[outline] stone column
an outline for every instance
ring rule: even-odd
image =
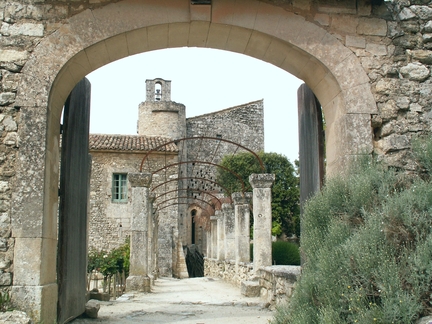
[[[234,214],[233,205],[225,202],[222,206],[224,221],[225,240],[224,242],[225,260],[229,261],[230,260],[235,260],[235,221]]]
[[[232,198],[234,203],[235,233],[235,261],[237,266],[241,262],[250,263],[250,213],[249,204],[253,193],[241,193],[237,192],[232,194]]]
[[[210,230],[206,232],[206,256],[207,258],[211,258],[212,253],[211,240],[211,224],[210,226]]]
[[[213,259],[216,259],[217,257],[217,216],[210,216],[211,226],[211,233],[210,231],[211,239],[210,243],[211,245],[211,253],[210,257]]]
[[[271,187],[275,179],[275,174],[253,174],[249,176],[249,181],[253,189],[253,206],[254,224],[253,237],[254,241],[253,258],[253,265],[254,273],[257,273],[261,266],[272,266],[272,239],[271,235],[272,221],[271,198]]]
[[[214,211],[217,218],[217,257],[216,255],[217,260],[223,261],[225,258],[225,240],[224,221],[223,212],[220,210]]]
[[[158,266],[158,257],[159,249],[158,240],[159,234],[158,236],[159,230],[159,213],[157,210],[153,215],[154,234],[153,235],[153,258],[152,271],[154,279],[157,279],[159,275]]]
[[[155,249],[154,240],[154,221],[153,214],[154,210],[153,205],[156,196],[154,194],[150,194],[149,197],[149,210],[150,212],[148,216],[148,227],[147,225],[148,231],[148,276],[150,277],[151,281],[154,281],[153,268],[154,263],[153,261],[155,257],[154,254]]]
[[[145,173],[129,173],[128,177],[132,190],[132,212],[131,229],[130,252],[130,269],[129,276],[126,281],[126,287],[127,291],[135,291],[150,292],[150,279],[148,275],[149,266],[148,259],[148,218],[152,216],[149,194],[151,181],[151,174]]]

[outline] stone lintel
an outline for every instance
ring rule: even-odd
[[[152,180],[152,175],[149,173],[128,173],[128,178],[129,182],[131,185],[131,187],[150,187]]]
[[[246,193],[239,192],[236,192],[232,193],[232,199],[234,203],[234,205],[249,205],[252,199],[252,193],[250,192],[244,192]]]
[[[253,189],[254,188],[271,188],[275,180],[275,175],[273,174],[251,174],[249,177],[249,181]]]

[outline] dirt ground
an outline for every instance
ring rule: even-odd
[[[156,281],[150,294],[136,293],[126,294],[115,301],[100,302],[101,306],[98,319],[88,319],[80,318],[73,321],[74,324],[104,323],[146,323],[150,324],[163,323],[200,324],[227,324],[231,323],[268,324],[274,315],[259,298],[244,297],[240,293],[240,289],[219,279],[205,278],[178,279],[168,278],[161,278]]]

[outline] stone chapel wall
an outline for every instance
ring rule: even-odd
[[[119,246],[125,242],[126,237],[130,235],[131,199],[131,188],[128,183],[128,202],[112,202],[112,173],[120,173],[137,172],[145,153],[128,153],[92,151],[92,174],[90,186],[89,233],[89,249],[104,250],[108,251]],[[159,215],[160,230],[159,239],[160,247],[159,251],[160,255],[159,265],[168,271],[172,268],[172,231],[177,230],[176,205],[160,210]],[[156,170],[170,164],[177,162],[177,154],[160,154],[154,153],[149,158],[151,169]],[[172,168],[153,175],[152,188],[163,182],[168,178],[177,176],[176,168]],[[157,195],[176,189],[178,184],[174,181],[152,192]],[[175,192],[167,195],[166,199],[177,196]]]

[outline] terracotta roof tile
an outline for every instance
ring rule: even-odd
[[[89,139],[89,150],[118,151],[149,151],[167,142],[173,141],[172,139],[164,137],[156,136],[130,135],[122,135],[100,134],[90,134]],[[173,142],[164,147],[157,149],[158,152],[179,152],[177,147]]]

